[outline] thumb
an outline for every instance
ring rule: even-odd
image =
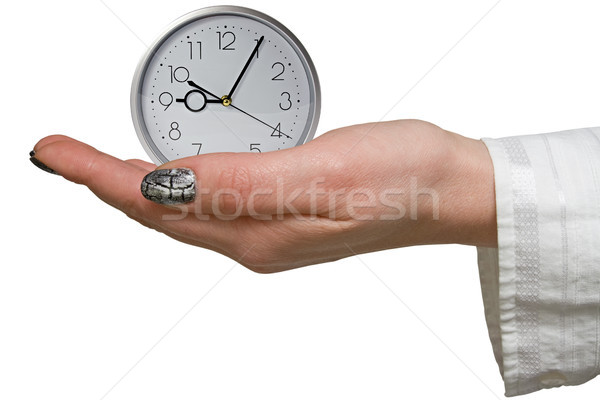
[[[338,173],[341,169],[330,154],[319,152],[318,147],[308,144],[290,149],[264,153],[216,153],[179,159],[165,164],[144,177],[141,186],[142,195],[155,203],[171,206],[184,207],[191,213],[236,217],[241,215],[266,216],[292,213],[311,214],[326,212],[328,202],[325,193],[340,182]]]

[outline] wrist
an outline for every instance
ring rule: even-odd
[[[434,125],[420,121],[402,121],[402,127],[412,134],[403,140],[403,150],[409,147],[408,157],[404,159],[399,168],[402,173],[400,178],[409,195],[405,197],[405,218],[398,222],[396,241],[401,245],[448,244],[452,243],[490,247],[497,247],[497,237],[493,165],[486,146],[482,141],[468,138],[442,129]]]
[[[496,205],[495,200],[494,175],[492,160],[484,143],[480,140],[470,139],[450,132],[456,145],[451,153],[451,160],[444,189],[442,194],[444,198],[440,202],[440,213],[444,213],[446,219],[442,225],[450,225],[445,227],[452,232],[451,243],[489,247],[497,247]]]

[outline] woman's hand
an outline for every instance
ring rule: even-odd
[[[360,253],[421,244],[451,243],[496,246],[495,202],[492,164],[484,144],[443,130],[423,121],[401,120],[347,127],[329,132],[302,146],[270,153],[217,153],[179,159],[160,166],[138,160],[122,161],[66,136],[51,136],[43,139],[34,147],[35,159],[69,180],[86,185],[101,199],[144,225],[183,242],[217,251],[234,259],[256,272],[277,272],[306,265],[330,261]],[[173,171],[152,172],[156,169]]]

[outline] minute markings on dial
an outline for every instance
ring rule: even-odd
[[[278,129],[274,127],[252,115],[241,109],[232,104],[230,104],[231,107],[254,119],[259,122],[274,130]],[[203,88],[198,85],[193,81],[192,81],[187,80],[188,84],[189,85],[197,89],[202,91],[220,101],[223,100],[217,96],[209,91]],[[286,134],[280,130],[278,130],[279,132],[280,133],[290,139],[292,139],[292,137]]]

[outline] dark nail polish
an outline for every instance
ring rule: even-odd
[[[188,203],[194,201],[196,192],[195,189],[195,175],[192,170],[185,168],[170,169],[156,170],[145,176],[141,184],[141,191],[144,197],[158,204],[173,205]]]
[[[50,168],[36,158],[35,157],[35,151],[32,150],[29,154],[30,154],[30,161],[36,166],[42,170],[49,173],[57,175],[61,175],[58,173],[54,170]]]

